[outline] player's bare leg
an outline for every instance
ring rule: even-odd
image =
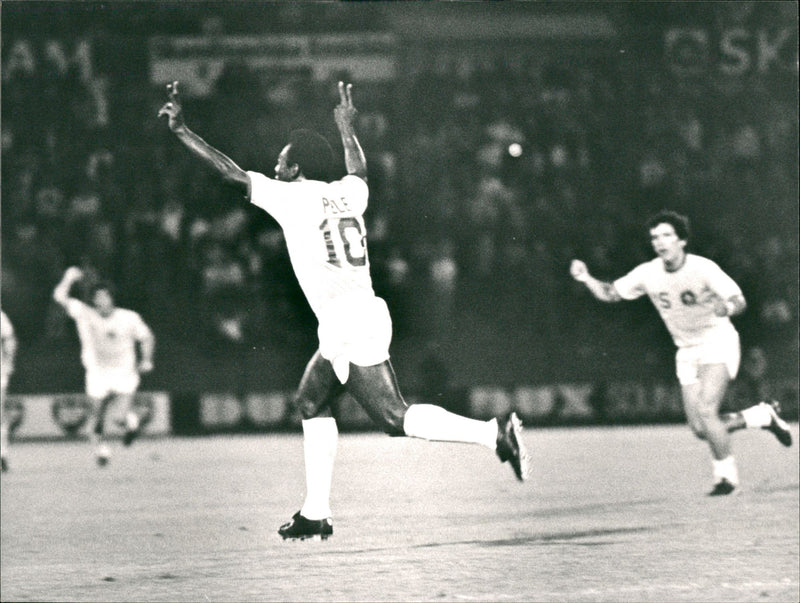
[[[116,399],[123,410],[122,424],[124,431],[122,442],[124,446],[129,446],[139,434],[140,429],[140,418],[133,408],[133,404],[135,393],[128,393],[126,394],[117,394]]]
[[[730,437],[727,425],[719,416],[719,410],[730,380],[728,370],[725,364],[709,364],[698,367],[698,379],[695,383],[682,386],[682,394],[685,411],[691,428],[696,436],[707,441],[711,450],[715,486],[710,495],[731,494],[738,484],[738,471],[731,449]]]
[[[114,395],[109,395],[101,399],[92,399],[93,414],[90,426],[89,436],[90,442],[95,452],[95,456],[97,464],[102,467],[106,465],[110,458],[110,450],[104,440],[104,430],[105,416],[108,408],[114,399]]]
[[[400,392],[391,362],[387,360],[381,364],[363,367],[351,364],[347,388],[377,425],[390,435],[402,435],[429,440],[479,444],[496,451],[502,462],[509,461],[518,479],[522,481],[528,478],[530,460],[521,440],[521,423],[513,412],[505,418],[482,421],[461,416],[434,405],[426,404],[407,405]]]

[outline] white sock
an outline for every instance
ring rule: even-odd
[[[140,423],[139,418],[137,414],[133,412],[127,412],[125,419],[125,426],[127,430],[134,431],[138,428]]]
[[[734,456],[730,455],[729,456],[721,460],[712,459],[714,480],[716,484],[723,479],[724,479],[734,485],[738,485],[739,481],[738,476],[738,472]]]
[[[740,411],[747,427],[748,428],[762,428],[767,426],[772,422],[772,417],[768,410],[761,403],[741,411]]]
[[[468,418],[452,413],[438,406],[426,404],[413,404],[407,409],[404,421],[404,431],[406,436],[432,440],[480,444],[495,451],[498,433],[497,420],[483,421]]]
[[[301,514],[308,519],[323,519],[331,516],[330,501],[330,494],[333,470],[338,438],[338,429],[335,419],[331,417],[321,417],[302,421],[304,436],[304,454],[306,477],[306,496],[304,504],[301,510]]]
[[[6,457],[8,450],[8,424],[4,422],[0,425],[0,455],[4,458]]]

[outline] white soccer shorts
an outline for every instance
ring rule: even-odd
[[[690,385],[697,382],[699,366],[707,364],[726,364],[731,381],[736,378],[740,364],[741,354],[739,336],[735,329],[717,330],[709,334],[701,344],[679,348],[676,354],[676,374],[681,385]]]
[[[140,377],[137,372],[128,370],[108,369],[94,369],[86,371],[85,383],[86,393],[89,397],[96,399],[102,399],[112,394],[122,394],[120,395],[132,394],[136,392],[140,383]]]
[[[349,375],[349,362],[361,366],[370,366],[382,363],[389,358],[389,348],[392,336],[392,323],[388,308],[384,300],[376,296],[359,295],[337,298],[328,304],[319,319],[318,335],[321,355],[332,363],[340,382],[345,383]]]

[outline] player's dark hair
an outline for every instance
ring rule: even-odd
[[[658,225],[664,223],[672,225],[678,238],[688,242],[690,235],[690,223],[689,218],[676,212],[669,210],[662,210],[647,220],[647,225],[648,231],[654,228]]]
[[[291,131],[289,138],[289,149],[287,153],[287,164],[290,166],[296,163],[306,179],[328,181],[333,161],[333,151],[328,141],[321,135],[311,130],[305,129]]]
[[[113,300],[116,300],[116,291],[114,285],[110,281],[102,280],[98,280],[91,285],[88,290],[88,298],[91,304],[93,302],[96,292],[104,290],[108,292]]]

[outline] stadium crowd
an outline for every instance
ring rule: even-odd
[[[669,341],[657,321],[643,318],[631,332],[631,313],[649,316],[653,309],[637,302],[625,308],[598,307],[566,274],[569,260],[579,254],[599,277],[615,278],[651,255],[642,225],[646,217],[664,206],[689,214],[694,226],[693,249],[717,261],[743,287],[750,309],[738,322],[745,347],[763,347],[772,362],[797,362],[798,259],[796,78],[754,74],[743,77],[692,77],[671,70],[660,52],[591,52],[568,57],[538,56],[529,49],[478,57],[445,49],[419,60],[407,55],[396,79],[357,86],[358,131],[369,162],[371,195],[368,223],[375,286],[392,310],[398,346],[461,343],[462,354],[478,360],[509,352],[522,359],[521,380],[576,375],[607,349],[626,362],[659,342],[649,363],[669,377]],[[148,81],[145,57],[99,36],[91,50],[73,37],[69,62],[57,46],[45,50],[46,60],[34,60],[5,38],[2,105],[2,301],[24,345],[45,348],[62,345],[69,339],[69,321],[50,296],[66,265],[78,264],[89,274],[113,278],[122,304],[140,311],[164,342],[179,341],[211,354],[235,345],[285,346],[313,327],[313,318],[291,273],[279,228],[191,161],[154,116],[165,92]],[[296,126],[312,126],[331,136],[334,83],[291,72],[266,79],[240,65],[230,64],[209,97],[187,100],[187,117],[193,128],[245,168],[270,173],[287,131]]]

